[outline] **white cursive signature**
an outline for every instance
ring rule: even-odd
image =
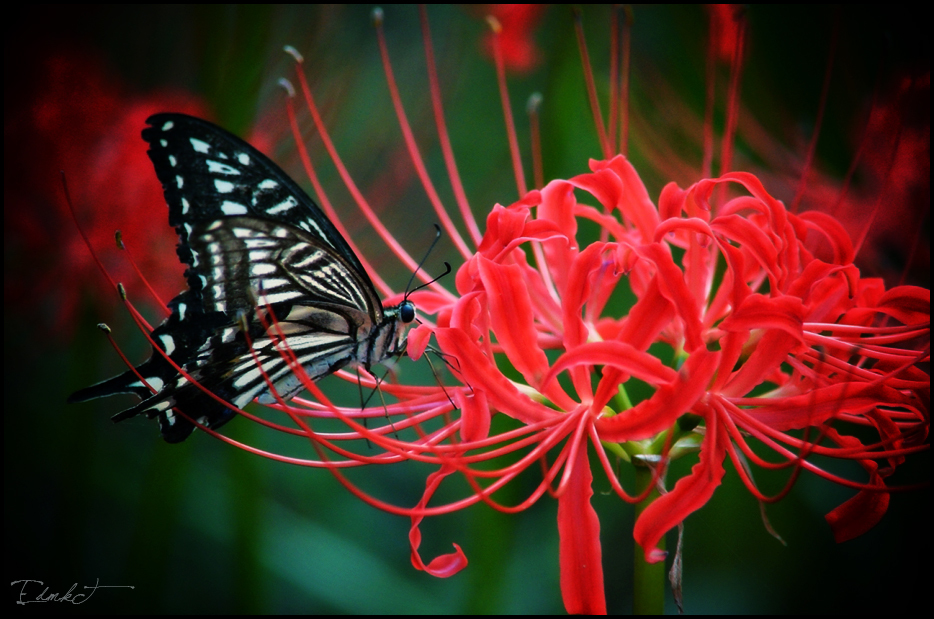
[[[44,585],[44,581],[28,579],[11,581],[11,586],[21,585],[16,603],[20,605],[39,602],[66,602],[74,604],[82,604],[89,600],[98,589],[107,588],[127,588],[134,589],[134,586],[124,585],[100,585],[97,578],[94,586],[83,586],[84,591],[90,589],[90,593],[73,593],[78,586],[77,582],[73,584],[67,593],[49,592],[49,587]],[[32,592],[26,592],[31,583],[36,584],[31,588],[36,590],[40,587],[46,587],[34,599],[30,599]]]

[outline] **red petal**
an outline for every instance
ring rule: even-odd
[[[912,286],[900,286],[886,291],[879,303],[880,310],[891,315],[902,324],[918,324],[930,321],[930,290]]]
[[[436,329],[436,337],[443,351],[457,358],[457,366],[464,378],[465,382],[474,388],[484,391],[492,407],[526,424],[531,424],[554,417],[557,412],[543,405],[533,401],[519,392],[516,388],[496,367],[475,342],[470,341],[465,332],[459,329]]]
[[[644,243],[652,242],[659,219],[658,209],[651,200],[643,182],[629,161],[623,155],[618,155],[608,162],[591,160],[591,168],[595,174],[575,176],[570,182],[594,195],[607,209],[618,208],[624,217],[635,224],[641,235]]]
[[[823,235],[830,243],[834,256],[833,262],[839,265],[850,264],[854,260],[855,254],[852,242],[848,234],[840,222],[830,215],[821,211],[814,210],[801,213],[798,217],[806,223],[810,229],[814,230]]]
[[[468,442],[480,440],[488,437],[491,423],[491,414],[484,392],[476,391],[471,395],[460,389],[454,392],[454,398],[461,411],[461,421],[460,434],[463,441]]]
[[[703,343],[701,336],[702,327],[699,300],[693,297],[685,282],[683,273],[675,264],[668,250],[660,244],[652,244],[638,248],[639,254],[654,263],[658,270],[657,278],[661,294],[671,301],[683,323],[686,350],[693,351],[701,347]]]
[[[424,518],[423,516],[413,516],[409,536],[412,564],[416,569],[425,571],[433,576],[444,578],[452,576],[466,567],[468,563],[466,556],[457,544],[452,544],[456,550],[452,553],[436,557],[427,565],[423,562],[418,552],[421,541],[421,534],[418,526]],[[418,504],[420,508],[426,506],[444,478],[456,471],[453,467],[443,466],[439,470],[427,476],[425,492]]]
[[[548,369],[548,360],[539,345],[528,290],[518,265],[499,265],[481,257],[478,263],[480,277],[487,294],[491,325],[498,342],[502,347],[510,361],[525,378],[528,384],[538,388],[542,377]]]
[[[427,325],[421,325],[408,332],[406,342],[406,354],[414,360],[418,360],[424,352],[432,333],[432,328]]]
[[[706,394],[711,379],[716,369],[720,353],[700,349],[690,355],[678,374],[677,380],[658,389],[653,396],[630,409],[610,418],[598,418],[595,423],[596,429],[602,440],[620,442],[651,437],[668,428],[683,414],[690,409]]]
[[[607,614],[603,578],[599,520],[590,502],[592,495],[592,476],[586,447],[584,443],[578,451],[574,462],[565,466],[574,466],[565,490],[558,500],[558,514],[560,577],[562,596],[568,614]]]
[[[889,493],[884,491],[885,485],[883,478],[878,471],[878,464],[872,460],[860,460],[860,464],[870,473],[870,484],[877,487],[881,491],[863,490],[824,516],[832,530],[837,543],[841,543],[860,536],[876,525],[886,513],[890,498]],[[844,447],[862,447],[862,443],[855,437],[842,435],[831,429],[827,436]]]
[[[699,462],[692,469],[691,474],[678,480],[673,490],[655,500],[641,514],[634,527],[634,539],[644,548],[646,562],[653,563],[663,560],[665,555],[657,546],[658,542],[665,533],[676,526],[692,513],[706,504],[719,484],[724,474],[723,462],[725,453],[724,444],[728,438],[719,428],[713,413],[707,416],[707,432],[701,445]]]
[[[890,493],[864,490],[827,514],[825,518],[832,529],[836,543],[841,543],[862,535],[876,525],[886,513],[890,497]]]

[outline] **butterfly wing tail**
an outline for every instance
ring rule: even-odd
[[[70,395],[67,400],[69,404],[85,402],[91,400],[112,395],[124,393],[132,393],[144,399],[152,395],[152,391],[143,384],[133,370],[129,370],[117,376],[77,391]]]
[[[133,393],[142,399],[139,403],[118,413],[111,418],[115,423],[140,415],[158,419],[161,435],[169,443],[181,442],[191,434],[196,426],[185,416],[174,410],[176,407],[199,416],[200,422],[214,429],[221,426],[234,416],[234,412],[204,394],[196,387],[190,384],[180,388],[175,385],[167,389],[163,387],[155,393],[143,384],[132,369],[120,375],[78,391],[69,396],[68,403],[79,403],[102,397],[123,393]],[[145,381],[154,387],[162,387],[163,383],[161,377],[151,376]],[[146,369],[146,363],[137,370]],[[145,378],[147,373],[141,372]]]

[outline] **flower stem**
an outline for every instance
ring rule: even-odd
[[[637,543],[634,547],[633,596],[633,614],[640,615],[660,615],[664,613],[665,573],[665,562],[649,563],[645,560],[645,556],[642,548]],[[635,469],[637,488],[639,492],[643,491],[647,485],[653,483],[653,472],[650,467],[637,465]],[[635,508],[635,514],[636,520],[645,508],[660,495],[654,488],[645,499],[637,504]],[[658,543],[658,549],[665,550],[665,541],[664,536]]]

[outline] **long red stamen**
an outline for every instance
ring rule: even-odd
[[[631,36],[633,17],[633,12],[630,5],[624,5],[623,10],[622,60],[621,71],[619,105],[619,152],[628,158],[629,124],[629,97],[631,53]]]
[[[493,32],[493,50],[500,96],[504,114],[507,134],[518,193],[518,197],[522,198],[528,192],[519,147],[505,76],[505,66],[502,54],[501,31],[501,26],[494,16],[487,16],[487,21]]]
[[[327,152],[338,173],[357,206],[383,241],[403,264],[419,278],[424,284],[431,280],[431,276],[422,270],[417,270],[417,263],[387,229],[373,210],[354,181],[343,163],[329,134],[318,109],[303,71],[301,63],[296,62],[296,72],[306,105]],[[447,296],[452,296],[437,281],[429,285],[434,291]]]
[[[419,5],[420,15],[433,110],[439,137],[439,141],[455,198],[463,220],[475,245],[479,245],[482,238],[482,234],[470,207],[459,173],[454,156],[444,116],[441,95],[426,8],[423,4]]]
[[[152,297],[156,302],[165,312],[166,317],[170,313],[166,304],[151,285],[148,279],[142,272],[123,241],[121,232],[118,229],[115,233],[115,239],[117,247],[123,251],[132,268],[144,285]]]
[[[376,30],[379,49],[390,95],[407,150],[424,189],[442,225],[465,260],[469,258],[473,252],[469,249],[450,218],[428,174],[403,107],[392,68],[382,25],[383,21],[383,15],[381,9],[374,9],[373,14],[373,20]]]
[[[828,95],[838,38],[840,19],[839,6],[836,12],[829,48],[827,63],[824,76],[818,109],[812,134],[798,186],[790,208],[791,213],[798,213],[800,202],[806,189],[808,174],[812,165],[820,132]]]
[[[903,122],[901,106],[901,98],[896,104],[895,108],[897,111],[897,126],[889,160],[886,166],[878,197],[872,211],[865,224],[857,242],[854,245],[854,255],[858,255],[861,248],[866,239],[878,213],[880,210],[884,201],[889,198],[888,189],[894,167],[897,157],[900,145],[903,127]]]
[[[611,152],[618,152],[616,148],[616,131],[619,112],[618,108],[619,64],[619,7],[615,6],[611,9],[610,26],[610,53],[609,84],[610,98],[607,131]]]
[[[712,174],[714,143],[714,133],[713,120],[715,103],[716,81],[717,39],[719,34],[716,30],[717,21],[714,15],[710,12],[706,59],[705,88],[705,110],[703,128],[703,154],[701,170],[701,178],[710,178]]]
[[[726,126],[721,144],[720,177],[732,170],[732,160],[734,144],[734,139],[739,113],[739,101],[741,78],[744,63],[746,20],[744,15],[739,14],[734,17],[737,21],[737,30],[736,41],[731,60],[731,69],[726,120]],[[726,185],[719,186],[719,203],[722,204],[725,195]]]
[[[601,150],[605,159],[611,159],[612,151],[605,127],[597,95],[590,58],[583,32],[582,17],[579,10],[574,10],[576,36],[579,49],[588,97]]]
[[[535,188],[540,189],[544,186],[544,177],[542,163],[541,143],[540,132],[540,118],[539,111],[542,101],[542,95],[539,93],[533,93],[529,98],[526,108],[530,124],[531,150],[532,155],[533,173]]]
[[[279,83],[287,90],[286,108],[294,141],[306,174],[310,181],[320,204],[329,219],[348,244],[366,270],[377,289],[385,296],[390,296],[394,293],[391,288],[381,277],[378,271],[369,263],[365,253],[361,252],[337,214],[316,173],[300,130],[295,112],[293,100],[295,95],[294,88],[287,80],[283,80]]]

